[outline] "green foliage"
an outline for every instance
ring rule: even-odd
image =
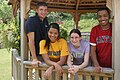
[[[6,25],[8,21],[9,22],[12,18],[13,16],[12,15],[12,11],[10,7],[10,6],[7,5],[8,1],[4,0],[0,0],[0,23],[5,23]]]
[[[59,15],[62,13],[54,12],[49,12],[49,14],[47,15],[49,23],[60,21],[61,21],[62,17],[62,16]]]
[[[16,48],[18,51],[19,53],[20,51],[20,28],[17,23],[19,21],[15,19],[16,20],[12,20],[12,8],[11,10],[10,6],[7,5],[7,1],[5,0],[0,0],[0,6],[1,4],[0,9],[0,44],[4,45],[3,46],[3,47],[7,47],[8,49],[12,48]],[[72,15],[67,13],[59,12],[49,12],[48,17],[49,23],[53,22],[57,22],[58,21],[63,22],[63,24],[58,24],[60,25],[61,35],[60,33],[61,37],[62,37],[68,40],[68,35],[71,29],[72,29],[76,26],[75,25]],[[96,14],[90,13],[85,14],[81,15],[80,20],[78,25],[78,29],[79,28],[81,32],[90,32],[91,28],[95,25],[99,23],[97,22],[96,18]],[[35,15],[35,11],[31,11],[29,15],[31,16]]]
[[[3,48],[7,48],[9,50],[12,48],[14,48],[18,50],[19,53],[20,51],[20,29],[15,20],[11,21],[7,24],[3,24],[3,30],[1,30],[2,38],[2,44]]]
[[[7,48],[9,50],[12,48],[16,48],[19,52],[20,50],[20,34],[19,27],[16,21],[18,20],[14,19],[13,19],[11,6],[8,5],[8,1],[6,0],[0,0],[0,46],[2,46],[2,48]]]
[[[64,28],[68,31],[66,32],[71,32],[69,31],[75,27],[74,25],[75,25],[73,20],[64,20],[62,25],[63,27]]]
[[[95,13],[87,13],[82,15],[81,14],[80,20],[85,19],[97,19],[97,14]]]
[[[83,19],[79,21],[78,27],[81,31],[82,32],[90,32],[91,28],[98,24],[98,21],[94,19]]]
[[[61,12],[60,16],[62,16],[62,21],[67,20],[72,20],[72,15],[68,13],[65,13]]]
[[[66,29],[65,28],[61,28],[60,31],[60,38],[64,38],[64,39],[68,40],[68,34]]]
[[[72,19],[72,18],[71,14],[60,12],[49,12],[47,16],[48,18],[49,23],[61,21],[61,22],[67,20],[68,20],[68,21]]]

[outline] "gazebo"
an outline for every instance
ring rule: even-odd
[[[112,80],[119,80],[120,78],[119,71],[120,73],[120,62],[119,64],[120,51],[119,46],[120,48],[120,36],[119,38],[120,32],[120,27],[119,23],[120,19],[120,12],[118,8],[120,7],[120,1],[118,0],[9,0],[9,5],[12,5],[13,13],[14,17],[15,15],[16,17],[17,11],[20,7],[21,19],[21,55],[20,66],[21,76],[19,76],[18,80],[21,79],[21,80],[25,80],[27,79],[26,77],[28,70],[25,66],[26,62],[24,61],[28,60],[28,55],[26,55],[28,52],[27,42],[26,35],[24,32],[24,23],[25,19],[27,19],[29,11],[31,10],[35,10],[36,8],[36,4],[39,2],[43,1],[47,3],[48,5],[48,11],[51,12],[49,11],[65,12],[69,13],[73,15],[76,26],[77,29],[78,25],[78,22],[80,18],[79,18],[81,14],[89,12],[95,12],[98,10],[96,9],[107,7],[111,10],[111,12],[113,19],[113,24],[112,39],[113,49],[112,47],[113,59],[112,57],[113,61],[114,77],[114,79]],[[90,80],[90,75],[88,79]],[[107,78],[105,78],[105,80],[109,79]],[[99,80],[97,77],[96,80]],[[66,75],[65,73],[64,77]],[[65,78],[64,80],[66,80]]]

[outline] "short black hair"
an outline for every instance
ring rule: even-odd
[[[99,11],[101,11],[106,10],[109,16],[110,19],[110,10],[107,8],[101,8],[97,10],[97,15]]]
[[[46,2],[38,2],[37,4],[37,8],[41,7],[39,6],[44,6],[48,7],[48,6]]]

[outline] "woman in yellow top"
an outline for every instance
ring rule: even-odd
[[[46,71],[44,74],[44,78],[46,79],[50,79],[49,78],[51,75],[53,69],[55,69],[58,74],[60,75],[62,72],[63,71],[61,66],[65,64],[68,53],[68,48],[67,43],[65,39],[59,38],[59,33],[60,35],[59,30],[59,25],[56,23],[51,23],[49,27],[47,35],[46,40],[44,40],[40,41],[40,45],[39,43],[40,49],[40,54],[42,54],[42,56],[46,64],[50,66]]]

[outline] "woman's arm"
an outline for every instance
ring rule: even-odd
[[[68,56],[67,63],[68,67],[71,67],[73,63],[71,57],[73,55],[69,54]]]
[[[53,66],[57,63],[50,60],[48,54],[42,54],[42,56],[44,60],[47,65]]]
[[[89,59],[89,53],[85,53],[84,57],[84,61],[80,66],[79,64],[79,69],[82,69],[88,65]]]
[[[48,56],[48,54],[42,54],[42,56],[44,60],[47,65],[51,65],[53,67],[50,69],[55,69],[58,73],[58,74],[62,75],[61,74],[63,71],[61,65],[63,65],[65,63],[66,57],[62,57],[61,56],[60,61],[56,62],[51,61]]]
[[[61,66],[65,64],[67,57],[68,56],[61,56],[60,59],[61,60],[56,63],[59,64]]]
[[[80,70],[78,69],[82,69],[88,65],[89,59],[89,53],[86,53],[84,56],[84,62],[80,65],[73,65],[73,67],[69,68],[68,71],[70,73],[74,75],[76,75],[74,74]]]

